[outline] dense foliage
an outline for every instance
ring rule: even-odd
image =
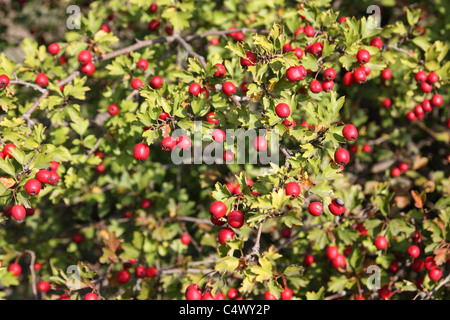
[[[0,295],[6,299],[206,299],[210,298],[251,299],[448,299],[450,278],[450,141],[448,40],[450,5],[447,1],[418,2],[380,1],[378,10],[368,1],[223,0],[139,0],[79,1],[81,29],[67,27],[78,20],[68,9],[70,1],[1,1],[0,10],[0,157]],[[250,161],[270,150],[277,161]],[[207,162],[206,149],[216,147],[215,163]],[[246,150],[238,149],[239,139],[245,142]],[[80,287],[71,286],[79,273]],[[226,130],[236,130],[237,140]],[[182,155],[185,164],[173,160]]]

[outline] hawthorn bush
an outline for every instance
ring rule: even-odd
[[[446,1],[422,2],[381,1],[378,15],[369,2],[318,0],[310,1],[106,0],[79,2],[81,27],[69,29],[66,22],[78,22],[65,1],[0,1],[0,94],[1,116],[0,203],[2,207],[0,235],[0,294],[3,299],[143,299],[357,299],[449,299],[450,273],[450,145],[448,33],[450,4]],[[194,155],[195,148],[222,147],[212,164],[200,155],[200,162],[175,163],[174,155]],[[239,162],[237,143],[229,136],[229,129],[258,133],[246,141],[246,161]],[[250,157],[269,151],[279,155],[279,161],[251,163]]]

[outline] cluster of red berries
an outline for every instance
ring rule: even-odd
[[[404,172],[408,171],[409,169],[409,165],[405,162],[401,162],[397,165],[399,166],[394,167],[391,171],[391,176],[394,177],[398,177]]]

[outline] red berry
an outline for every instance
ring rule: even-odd
[[[421,106],[424,112],[431,112],[432,110],[432,105],[430,101],[431,100],[426,99],[422,102]]]
[[[429,278],[434,281],[437,281],[441,278],[442,274],[442,270],[438,269],[439,268],[434,268],[428,272]]]
[[[345,207],[344,202],[342,198],[336,198],[332,200],[328,207],[330,211],[332,214],[337,216],[340,215],[345,212],[346,208]]]
[[[388,109],[392,106],[392,102],[390,98],[385,98],[382,103],[382,106],[387,109]]]
[[[351,86],[353,83],[353,73],[350,71],[349,71],[344,75],[343,80],[344,85],[349,86]]]
[[[390,80],[392,78],[392,74],[390,69],[386,68],[381,72],[381,78],[384,80]]]
[[[380,289],[379,288],[378,294],[379,292],[379,297],[382,299],[389,299],[391,297],[392,293],[387,286],[385,286]]]
[[[73,235],[72,238],[72,239],[75,243],[80,244],[84,239],[83,235],[79,233],[77,233]]]
[[[292,122],[287,119],[286,118],[283,122],[283,126],[284,124],[287,130],[288,128],[288,130],[296,126],[295,120],[292,120]]]
[[[206,115],[206,121],[215,125],[217,125],[219,123],[219,119],[216,118],[216,114],[213,112],[211,112]]]
[[[42,87],[46,87],[47,86],[49,81],[47,76],[45,74],[41,73],[39,73],[36,78],[36,84],[37,84]]]
[[[225,95],[230,96],[234,95],[236,92],[236,88],[234,84],[232,82],[228,81],[224,83],[222,87],[222,90]]]
[[[231,211],[228,215],[227,217],[228,223],[231,227],[236,228],[240,228],[243,226],[244,222],[244,214],[240,211]]]
[[[357,54],[357,58],[358,62],[362,65],[368,63],[370,60],[370,56],[371,58],[369,51],[368,51],[365,49],[360,49]]]
[[[245,52],[247,59],[241,58],[240,61],[241,66],[245,68],[249,66],[253,66],[253,65],[256,61],[256,57],[254,53],[250,51],[247,51]]]
[[[98,300],[98,296],[94,293],[88,293],[84,296],[84,300]]]
[[[324,209],[321,203],[317,202],[313,202],[309,204],[308,209],[309,213],[314,216],[318,216],[322,214]]]
[[[26,182],[25,187],[26,191],[29,195],[34,196],[38,195],[41,189],[41,183],[36,179],[31,179]]]
[[[151,12],[156,12],[158,8],[157,4],[154,2],[150,5],[149,10]]]
[[[216,66],[219,68],[215,71],[214,75],[215,77],[220,78],[224,77],[226,73],[226,71],[225,67],[221,64],[217,63]]]
[[[343,16],[339,18],[338,23],[341,24],[346,21],[347,17]]]
[[[431,84],[435,83],[439,81],[439,79],[438,75],[434,72],[430,72],[428,75],[427,79],[426,81]]]
[[[59,163],[55,161],[50,161],[50,165],[49,169],[53,171],[57,171],[59,167]]]
[[[60,46],[56,43],[53,43],[48,46],[48,48],[49,52],[53,55],[54,55],[58,54],[60,50]]]
[[[140,160],[146,160],[148,157],[150,152],[150,148],[146,145],[142,143],[140,143],[135,146],[133,151],[134,157],[135,159]]]
[[[170,151],[174,149],[177,144],[177,140],[174,138],[170,136],[168,136],[162,140],[161,145],[162,150],[166,151]]]
[[[440,95],[436,94],[432,96],[431,102],[432,106],[439,107],[443,104],[443,99]]]
[[[312,80],[310,84],[310,88],[311,92],[316,93],[318,93],[322,91],[322,84],[317,80]]]
[[[345,165],[349,163],[350,157],[349,152],[345,149],[341,148],[337,150],[336,150],[334,155],[334,159],[337,164]]]
[[[355,126],[351,124],[347,124],[346,127],[345,125],[342,132],[345,139],[351,141],[355,140],[358,136],[358,132]]]
[[[145,71],[148,67],[148,61],[146,59],[142,59],[142,58],[138,61],[137,65],[138,69],[143,70],[141,71]]]
[[[416,72],[415,79],[418,84],[420,84],[426,81],[428,76],[427,76],[426,72],[422,71],[419,71],[417,74]]]
[[[262,136],[258,136],[254,141],[254,147],[256,151],[263,151],[267,150],[268,146],[268,142],[266,138]]]
[[[223,158],[224,162],[229,163],[227,162],[232,162],[234,159],[235,154],[234,153],[232,150],[226,150],[223,154]]]
[[[163,112],[159,115],[159,119],[164,121],[168,118],[170,117],[170,113],[169,115],[167,112]]]
[[[190,138],[186,136],[179,136],[177,140],[177,145],[180,149],[185,150],[187,150],[191,148],[192,144],[192,142]]]
[[[225,203],[221,201],[215,201],[210,207],[209,211],[215,218],[219,219],[224,216],[225,216],[228,210],[228,209]]]
[[[341,268],[345,267],[346,263],[346,259],[344,255],[342,254],[338,254],[335,258],[331,260],[331,265],[335,268]]]
[[[432,270],[432,269],[436,268],[436,265],[434,257],[430,256],[429,256],[425,258],[424,263],[426,269],[428,270]]]
[[[359,84],[361,84],[365,82],[366,80],[366,74],[364,70],[360,68],[357,68],[353,73],[353,81]]]
[[[314,43],[311,47],[311,53],[317,58],[319,58],[322,54],[323,49],[324,45],[322,43],[316,42],[318,43]]]
[[[12,154],[10,152],[11,149],[16,149],[16,147],[13,143],[9,143],[5,145],[2,151],[5,157],[13,158]]]
[[[422,241],[422,237],[421,233],[420,233],[417,231],[415,231],[412,235],[411,237],[414,242],[419,243]]]
[[[202,298],[202,293],[199,287],[195,284],[192,284],[188,286],[185,293],[186,300],[201,300]]]
[[[238,290],[235,288],[231,288],[228,290],[227,297],[231,300],[232,300],[238,297]]]
[[[304,32],[307,37],[313,37],[315,33],[315,31],[313,27],[309,25],[304,28]]]
[[[151,207],[151,200],[147,198],[143,198],[145,199],[142,199],[141,204],[141,208],[143,209],[147,209]]]
[[[144,266],[137,266],[135,270],[135,276],[138,278],[145,278],[147,274],[146,269],[146,267]]]
[[[411,112],[408,112],[406,116],[409,121],[415,121],[417,119],[415,113],[413,111],[409,111]]]
[[[420,259],[415,259],[412,263],[411,265],[412,269],[416,271],[416,272],[420,272],[423,268],[424,266],[424,262]]]
[[[26,216],[26,212],[25,208],[21,205],[14,205],[12,208],[11,213],[14,219],[18,221],[23,220]]]
[[[329,246],[326,250],[326,254],[328,258],[328,259],[332,260],[334,259],[338,256],[339,252],[337,247],[335,246]]]
[[[100,27],[100,30],[104,31],[105,33],[109,33],[110,31],[110,27],[109,29],[108,25],[104,24]]]
[[[146,273],[147,277],[151,278],[155,278],[158,274],[158,272],[156,268],[154,267],[148,267],[146,271]]]
[[[143,86],[143,84],[142,80],[138,78],[134,78],[133,80],[132,78],[131,85],[134,90],[136,90]]]
[[[418,257],[419,257],[420,253],[420,251],[419,247],[415,245],[411,245],[408,249],[407,251],[408,255],[409,255],[414,259]]]
[[[377,38],[373,38],[370,43],[371,46],[374,46],[380,49],[382,48],[383,44],[382,40],[381,39],[376,37]]]
[[[302,49],[300,47],[296,47],[294,50],[294,52],[295,56],[299,59],[302,59],[304,53]]]
[[[117,281],[122,284],[123,284],[127,283],[130,279],[130,273],[126,270],[120,270],[117,274]]]
[[[161,77],[157,75],[153,76],[150,82],[150,87],[154,89],[162,88],[160,87],[163,85],[163,81]]]
[[[219,231],[218,238],[219,242],[223,244],[226,243],[227,240],[229,240],[233,239],[234,235],[234,231],[232,229],[228,228],[224,228]]]
[[[276,114],[281,118],[285,118],[289,116],[291,112],[289,105],[288,105],[285,103],[281,103],[277,105],[275,109]]]
[[[81,65],[85,65],[92,61],[92,55],[90,51],[86,50],[82,50],[79,54],[78,56],[78,60]]]
[[[374,242],[374,246],[375,245],[377,249],[382,250],[386,249],[388,245],[388,243],[387,239],[383,236],[377,236]]]
[[[212,136],[213,140],[219,143],[222,143],[226,138],[225,132],[223,130],[219,129],[214,129],[212,133]]]
[[[314,257],[310,254],[308,254],[304,256],[303,263],[306,266],[311,266],[314,262]]]
[[[38,282],[37,286],[37,290],[44,293],[49,291],[50,289],[50,283],[45,281],[41,281],[39,282]]]
[[[8,268],[8,271],[11,272],[12,272],[13,276],[17,276],[16,277],[20,275],[22,270],[22,269],[20,265],[16,263],[12,263]]]
[[[83,74],[83,75],[90,76],[95,72],[95,65],[91,62],[89,62],[80,69]]]
[[[264,295],[264,299],[267,300],[277,300],[275,296],[274,295],[269,292],[271,291],[266,291]]]
[[[400,162],[398,166],[398,168],[402,171],[408,171],[409,169],[409,165],[405,162]]]
[[[420,85],[421,90],[426,93],[427,93],[431,92],[433,87],[432,86],[432,85],[427,82],[422,82]]]
[[[299,184],[295,182],[288,182],[290,183],[286,184],[285,189],[286,195],[292,196],[290,197],[292,198],[297,198],[300,194],[301,189]]]
[[[191,241],[191,238],[189,234],[183,234],[181,237],[181,241],[184,245],[188,245]]]
[[[49,183],[50,173],[50,171],[46,170],[40,170],[36,175],[37,180],[42,183],[45,184]]]
[[[294,66],[287,69],[286,74],[287,79],[291,82],[294,82],[305,79],[305,78],[307,74],[306,69],[301,65],[297,66]]]
[[[336,75],[336,73],[335,69],[330,67],[331,68],[327,68],[324,72],[324,78],[328,81],[334,80]]]
[[[281,237],[286,238],[290,238],[291,236],[291,229],[287,227],[284,227],[281,231]]]
[[[365,143],[362,147],[362,151],[366,153],[370,153],[372,150],[371,146],[370,146],[366,144]]]
[[[159,20],[154,19],[150,21],[148,25],[148,29],[151,31],[154,31],[158,28],[160,24]]]
[[[0,89],[3,89],[7,87],[10,81],[9,77],[6,75],[2,74],[1,76],[0,74]]]
[[[215,37],[210,40],[210,44],[215,46],[219,45],[220,42],[219,38]]]
[[[401,170],[397,167],[396,167],[392,169],[391,172],[391,176],[394,177],[399,177],[401,174]]]
[[[113,116],[117,115],[119,113],[119,109],[117,105],[113,104],[111,104],[108,108],[108,110],[107,110],[110,115]]]
[[[41,270],[42,268],[42,264],[39,262],[35,262],[34,266],[34,270],[37,271]]]
[[[281,291],[281,300],[291,300],[293,296],[293,291],[291,289],[287,288],[286,287],[282,293]]]

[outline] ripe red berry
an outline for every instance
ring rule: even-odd
[[[158,275],[158,272],[156,268],[154,267],[148,267],[146,271],[147,277],[154,278]]]
[[[336,73],[335,69],[330,67],[331,68],[327,68],[324,72],[324,78],[328,81],[334,80],[336,75]]]
[[[213,140],[219,143],[222,143],[226,138],[225,132],[223,130],[219,129],[214,129],[212,133],[212,136]]]
[[[427,113],[432,111],[432,105],[430,101],[431,100],[425,99],[422,103],[421,105],[424,112],[428,112]]]
[[[308,209],[309,213],[314,216],[318,216],[322,214],[324,209],[321,203],[317,202],[313,202],[309,204]]]
[[[439,107],[443,104],[443,99],[440,95],[436,94],[432,96],[431,102],[432,106]]]
[[[294,52],[295,56],[299,59],[302,59],[304,53],[302,49],[300,47],[296,47],[294,50]]]
[[[415,231],[412,235],[411,237],[414,242],[419,243],[422,241],[422,234],[417,231]]]
[[[330,211],[332,214],[337,216],[343,214],[345,211],[346,210],[343,199],[341,198],[336,198],[332,200],[328,207]]]
[[[20,265],[16,263],[12,263],[8,268],[8,271],[12,273],[14,277],[15,275],[16,277],[20,275],[22,270],[21,266]]]
[[[362,151],[366,153],[370,153],[372,150],[371,146],[370,146],[366,144],[365,143],[362,147]]]
[[[409,169],[409,165],[405,162],[400,162],[398,166],[398,168],[402,171],[408,171]]]
[[[84,300],[98,300],[98,296],[94,293],[88,293],[84,296]]]
[[[112,104],[108,107],[107,112],[112,116],[114,116],[118,114],[119,112],[119,107],[117,105],[113,104]]]
[[[133,78],[131,82],[131,85],[134,90],[136,90],[143,86],[143,83],[141,79],[137,78]]]
[[[243,58],[240,59],[240,62],[241,66],[245,68],[249,66],[253,66],[253,65],[256,61],[256,57],[254,53],[250,51],[247,51],[245,52],[247,59]]]
[[[302,27],[298,27],[298,28],[295,33],[296,34],[294,34],[296,38],[300,33],[304,33],[304,28]]]
[[[183,234],[180,239],[181,239],[181,242],[185,245],[189,245],[190,241],[191,243],[191,238],[189,234]]]
[[[269,292],[271,291],[266,291],[264,295],[264,299],[267,300],[277,300],[275,296],[274,295]]]
[[[424,261],[424,265],[427,270],[431,270],[435,268],[436,268],[436,263],[434,257],[430,256],[429,256],[427,257],[426,257]]]
[[[231,300],[232,300],[238,297],[238,290],[235,288],[231,288],[228,290],[227,297]]]
[[[276,114],[281,118],[285,118],[289,116],[291,112],[289,105],[285,103],[280,103],[276,106],[275,110]]]
[[[334,159],[337,164],[344,165],[348,164],[350,157],[349,152],[345,149],[341,148],[337,150],[336,150],[334,155]]]
[[[10,81],[10,78],[6,75],[2,74],[1,76],[0,74],[0,89],[3,89],[7,87]]]
[[[334,259],[338,256],[339,252],[337,247],[335,246],[329,246],[326,250],[326,254],[328,258],[328,259],[332,260]]]
[[[334,81],[323,81],[322,84],[322,90],[325,92],[331,92],[329,91],[333,90],[334,86]]]
[[[48,182],[49,184],[54,186],[58,184],[60,179],[60,178],[57,172],[53,171],[49,171],[49,175]]]
[[[185,292],[186,301],[187,300],[201,300],[202,298],[202,293],[200,288],[195,284],[192,284],[188,286]]]
[[[420,71],[416,73],[415,78],[416,82],[419,84],[420,84],[426,81],[428,77],[428,76],[425,71]]]
[[[398,167],[394,167],[391,171],[391,176],[394,177],[399,177],[401,175],[401,171]]]
[[[292,51],[293,51],[293,49],[290,43],[285,43],[287,44],[284,44],[282,48],[282,52],[285,53]]]
[[[412,263],[411,265],[412,269],[416,271],[416,272],[420,272],[423,268],[424,266],[424,262],[420,259],[415,259]]]
[[[34,196],[38,195],[41,189],[41,183],[36,179],[31,179],[26,182],[25,187],[26,191],[29,195]]]
[[[141,70],[144,71],[148,68],[148,64],[149,64],[147,60],[141,58],[137,63],[138,70],[139,69]]]
[[[83,235],[79,233],[75,233],[72,237],[72,239],[76,244],[80,244],[84,239]]]
[[[42,268],[42,264],[39,262],[35,262],[34,266],[34,270],[37,271],[41,270]]]
[[[294,66],[287,69],[286,74],[287,79],[291,82],[294,82],[305,79],[305,78],[307,74],[306,69],[301,65],[297,66]]]
[[[331,265],[336,269],[345,267],[346,263],[346,259],[344,255],[342,254],[337,254],[336,258],[332,259],[331,261]]]
[[[232,82],[228,81],[224,83],[222,87],[222,90],[225,95],[230,96],[234,95],[236,92],[236,88],[234,84]]]
[[[59,163],[55,161],[50,161],[50,165],[49,170],[56,171],[57,171],[59,167]]]
[[[309,25],[304,28],[304,32],[307,37],[313,37],[315,33],[315,31],[313,27]]]
[[[306,267],[311,266],[314,262],[314,258],[311,254],[307,254],[304,256],[303,263]]]
[[[151,200],[147,198],[143,198],[145,199],[142,199],[141,204],[141,208],[143,209],[147,209],[151,207]]]
[[[317,80],[312,80],[310,84],[310,88],[311,92],[316,93],[318,93],[322,91],[322,84]]]
[[[386,237],[379,235],[381,236],[377,236],[374,242],[374,246],[375,245],[377,249],[382,250],[386,249],[388,245],[388,241],[387,241]]]
[[[159,119],[164,121],[168,118],[170,117],[170,113],[169,115],[167,112],[163,112],[159,115]]]
[[[46,87],[47,86],[49,81],[47,76],[45,74],[41,73],[39,73],[36,78],[36,84],[37,84],[42,87]]]
[[[221,201],[215,201],[210,207],[209,211],[213,216],[214,214],[215,218],[219,219],[224,216],[225,216],[228,210],[228,209],[225,203]]]
[[[14,219],[18,221],[23,220],[26,216],[26,212],[25,208],[21,205],[14,205],[12,208],[11,213]]]
[[[432,85],[427,82],[422,82],[420,85],[421,90],[426,93],[427,93],[431,92],[433,87],[432,86]]]
[[[291,198],[297,198],[300,194],[301,189],[299,184],[295,182],[288,182],[290,183],[286,184],[285,189],[286,195],[291,196]]]
[[[151,12],[156,12],[158,8],[157,4],[154,2],[150,5],[149,10]]]
[[[85,65],[92,61],[92,55],[90,51],[86,50],[82,50],[79,54],[78,56],[78,60],[81,65]]]
[[[382,106],[387,109],[388,109],[392,106],[392,102],[390,98],[385,98],[382,103]]]
[[[37,290],[44,293],[48,292],[50,289],[50,283],[45,281],[41,281],[39,282],[38,282],[37,286]]]
[[[342,132],[345,139],[351,141],[355,140],[358,136],[358,132],[355,126],[351,124],[348,124],[343,128]]]
[[[224,162],[229,163],[227,162],[232,162],[234,159],[235,154],[234,153],[232,150],[225,150],[223,154],[223,158]]]
[[[13,143],[9,143],[5,145],[2,151],[5,157],[13,158],[12,154],[9,152],[13,149],[16,149],[16,147]]]
[[[151,31],[155,31],[159,26],[160,24],[159,20],[155,19],[154,19],[150,21],[148,25],[148,29]]]
[[[355,145],[351,145],[350,148],[350,152],[355,153],[359,152],[358,151],[358,145],[354,144]]]
[[[146,160],[148,157],[150,152],[150,148],[146,145],[142,143],[140,143],[135,146],[133,151],[134,157],[135,159],[140,160]]]
[[[147,274],[146,269],[146,267],[144,266],[137,266],[135,270],[135,276],[138,278],[145,278]]]
[[[234,231],[232,229],[228,228],[224,228],[219,231],[218,238],[219,242],[223,244],[226,243],[227,240],[229,240],[233,239],[234,235]]]
[[[36,175],[37,180],[42,183],[45,184],[49,183],[50,173],[50,171],[46,170],[40,170]]]
[[[438,268],[434,268],[428,272],[429,278],[434,281],[438,281],[441,278],[442,274],[442,270],[441,270]]]
[[[48,48],[49,52],[53,55],[54,55],[58,54],[60,50],[60,46],[56,43],[53,43],[48,46]]]
[[[104,24],[100,27],[100,30],[104,31],[105,33],[109,33],[110,31],[110,29],[108,25]]]
[[[371,55],[370,54],[366,49],[360,49],[357,54],[357,58],[358,62],[362,65],[368,63],[370,60]]]
[[[379,292],[379,297],[382,299],[389,299],[391,297],[392,293],[387,286],[385,286],[380,289],[379,288],[378,294]]]
[[[220,78],[224,77],[226,73],[226,69],[225,69],[224,65],[218,63],[215,65],[219,68],[215,71],[214,75],[215,77]]]
[[[217,125],[219,123],[219,119],[216,118],[216,114],[213,112],[211,112],[206,115],[206,121],[209,123],[213,123],[211,124]]]
[[[285,288],[283,292],[281,292],[281,300],[291,300],[293,296],[293,291],[289,288]]]
[[[99,175],[100,174],[104,173],[106,169],[103,163],[101,163],[97,165],[96,167],[96,171]]]
[[[411,245],[408,249],[407,251],[408,255],[409,255],[414,259],[418,257],[419,257],[420,253],[420,251],[419,247],[415,245]]]
[[[351,86],[353,83],[353,73],[350,71],[349,71],[344,75],[343,80],[344,85],[349,86]]]
[[[177,140],[174,138],[170,136],[168,136],[162,140],[161,145],[162,150],[166,151],[170,151],[174,149],[177,144]]]
[[[210,40],[210,44],[215,46],[219,45],[220,42],[219,38],[215,37]]]
[[[406,116],[409,121],[415,121],[417,118],[414,112],[413,111],[409,111],[411,112],[408,112]]]
[[[284,227],[281,231],[281,237],[286,238],[290,238],[291,236],[291,229],[287,227]]]
[[[240,228],[243,226],[244,222],[244,214],[240,211],[231,211],[228,215],[227,217],[228,223],[231,227],[236,228]]]
[[[364,70],[360,68],[357,68],[353,73],[353,81],[356,83],[361,84],[365,82],[366,80],[366,74]]]
[[[190,138],[186,136],[179,136],[177,140],[177,147],[178,147],[183,150],[187,150],[191,148],[192,144],[192,142]]]
[[[283,126],[284,124],[287,130],[288,128],[288,130],[296,126],[295,120],[290,121],[287,119],[286,118],[283,122]]]
[[[129,281],[131,277],[129,271],[125,270],[120,270],[117,274],[117,280],[120,284],[124,284],[128,282]]]
[[[430,72],[428,75],[427,79],[426,81],[431,84],[435,83],[439,81],[439,79],[438,75],[434,72]]]
[[[311,53],[317,58],[321,57],[324,45],[322,43],[318,42],[316,43],[314,43],[311,47]]]
[[[343,16],[339,18],[338,23],[341,24],[346,21],[347,17]]]
[[[157,75],[156,75],[154,76],[153,76],[150,82],[150,87],[154,89],[157,89],[162,87],[163,83],[163,81],[161,77]]]
[[[381,76],[382,80],[390,80],[392,78],[392,74],[390,69],[389,68],[385,68],[381,73]]]
[[[382,40],[381,39],[376,37],[377,38],[373,38],[370,43],[371,46],[374,46],[380,49],[382,48],[383,44]]]
[[[263,151],[267,150],[268,146],[268,142],[266,138],[262,136],[260,136],[255,139],[253,144],[256,151]]]
[[[86,76],[91,76],[95,71],[95,65],[91,62],[90,62],[80,68],[81,73]]]

